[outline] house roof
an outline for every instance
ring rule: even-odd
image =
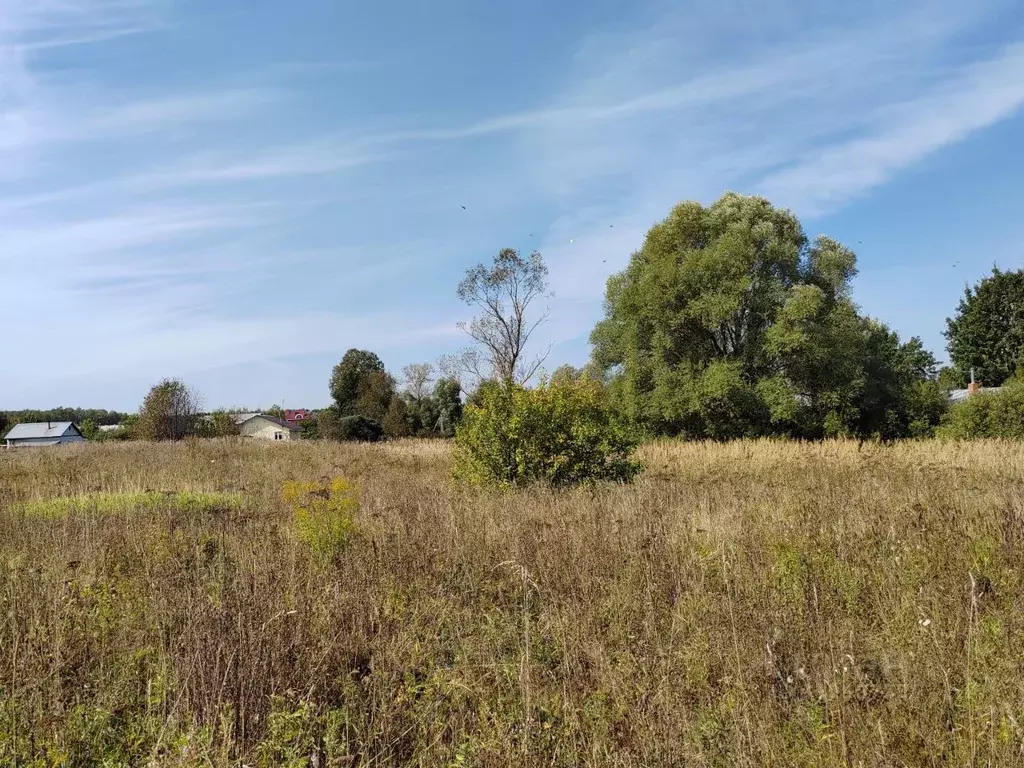
[[[255,417],[263,415],[263,414],[256,412],[249,412],[247,413],[242,413],[232,414],[232,418],[236,424],[240,425],[245,422]]]
[[[298,431],[298,428],[276,417],[260,413],[249,413],[245,414],[236,414],[234,417],[236,425],[241,425],[250,420],[256,418],[260,418],[287,429],[291,431]]]
[[[68,428],[74,429],[76,433],[80,434],[72,422],[66,422],[18,423],[6,434],[5,439],[47,439],[51,438],[58,439],[67,432]]]
[[[949,391],[948,398],[951,403],[960,402],[967,399],[971,394],[970,389],[955,389]],[[973,394],[985,394],[994,393],[1000,391],[1003,387],[979,387]]]

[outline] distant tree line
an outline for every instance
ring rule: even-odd
[[[58,422],[72,422],[79,424],[88,420],[99,426],[120,424],[128,414],[115,411],[100,409],[61,407],[45,410],[28,409],[21,410],[0,411],[0,419],[10,427],[19,423]]]
[[[319,410],[313,418],[305,420],[301,426],[303,437],[345,440],[375,441],[382,438],[421,437],[452,437],[462,416],[461,384],[455,378],[443,376],[435,379],[434,367],[427,362],[404,367],[401,388],[376,354],[366,350],[350,349],[333,369],[328,386],[333,402],[329,407]]]
[[[604,317],[591,332],[592,357],[583,369],[564,366],[547,378],[541,368],[551,348],[530,354],[533,335],[547,317],[547,268],[539,252],[524,256],[510,247],[500,250],[491,263],[472,266],[457,287],[457,296],[478,313],[461,327],[473,345],[439,362],[407,365],[398,380],[372,350],[349,349],[332,371],[327,387],[333,403],[300,424],[304,438],[372,441],[384,438],[455,436],[466,409],[501,408],[505,419],[522,421],[515,408],[530,408],[532,422],[572,423],[564,414],[585,413],[592,424],[605,424],[594,409],[607,409],[609,429],[629,428],[631,434],[721,440],[745,437],[782,436],[810,439],[844,436],[890,440],[935,435],[1024,434],[1024,418],[1009,417],[1020,409],[1024,364],[1024,273],[995,270],[966,292],[945,330],[951,364],[943,369],[917,337],[905,340],[881,321],[861,314],[850,289],[857,270],[855,253],[826,235],[810,240],[795,215],[761,198],[728,193],[709,206],[684,201],[652,227],[624,270],[607,279]],[[228,410],[203,415],[199,396],[178,380],[163,380],[150,391],[136,416],[95,409],[3,412],[0,417],[8,426],[19,421],[76,421],[88,437],[164,439],[238,434],[238,427]],[[991,387],[1008,386],[999,399],[979,400],[950,412],[948,393],[973,379]],[[477,437],[512,458],[518,443],[499,431]],[[537,378],[542,391],[535,398],[517,394]],[[502,419],[475,417],[479,429],[495,429]],[[578,439],[545,431],[546,445]],[[121,423],[127,428],[114,435],[99,432],[98,426]],[[277,406],[265,412],[284,417]]]

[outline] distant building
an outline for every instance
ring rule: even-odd
[[[50,446],[62,444],[87,442],[73,422],[41,422],[39,423],[24,423],[16,424],[7,434],[4,439],[7,448],[34,447]]]
[[[284,420],[293,427],[300,427],[302,422],[314,416],[316,412],[305,409],[284,409]]]
[[[124,425],[117,424],[115,425],[101,425],[97,427],[98,431],[103,432],[116,432],[122,429],[124,429]]]
[[[278,418],[260,413],[243,413],[233,415],[234,422],[239,426],[240,436],[279,441],[299,440],[299,429]]]
[[[977,394],[986,394],[995,393],[1001,391],[1002,387],[983,387],[980,382],[973,381],[973,370],[972,373],[972,380],[966,389],[960,389],[950,390],[948,394],[949,403],[953,404],[965,401],[970,397]]]

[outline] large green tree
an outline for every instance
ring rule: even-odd
[[[330,393],[334,400],[338,416],[360,415],[379,422],[385,417],[395,393],[395,382],[385,369],[384,364],[376,354],[367,350],[351,349],[346,352],[341,361],[333,370],[329,385]]]
[[[796,217],[761,198],[728,193],[707,208],[695,202],[683,202],[651,230],[626,269],[608,280],[605,317],[592,333],[594,361],[608,379],[613,399],[628,417],[656,433],[720,439],[778,433],[806,436],[865,434],[893,436],[906,426],[905,414],[892,403],[906,395],[902,377],[889,369],[904,356],[897,338],[884,326],[860,317],[850,297],[850,282],[856,271],[855,253],[826,236],[809,241]],[[877,367],[901,383],[877,388]]]
[[[1004,272],[994,267],[992,273],[974,286],[966,288],[954,317],[947,319],[946,337],[953,370],[953,380],[960,386],[967,386],[972,367],[976,376],[984,385],[999,386],[1014,375],[1024,360],[1024,270]]]

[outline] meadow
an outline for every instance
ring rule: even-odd
[[[794,442],[652,443],[639,451],[646,470],[633,485],[486,494],[451,485],[449,447],[443,442],[266,445],[227,439],[168,444],[112,443],[0,454],[0,766],[865,766],[1016,765],[1024,763],[1024,446],[1018,442],[798,443]]]

